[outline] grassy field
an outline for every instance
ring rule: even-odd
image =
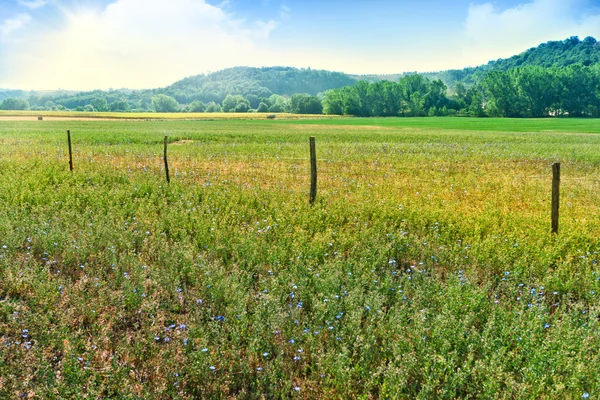
[[[595,120],[422,119],[354,119],[282,121],[2,121],[0,132],[0,398],[354,398],[596,398],[600,393],[600,266],[600,124]],[[560,235],[550,235],[551,164],[562,162]],[[309,136],[316,136],[319,173],[318,200],[309,207]],[[162,140],[168,134],[171,185],[165,183],[162,162]],[[75,171],[68,173],[67,129],[72,131]]]
[[[87,112],[65,111],[12,111],[0,110],[0,119],[11,117],[37,119],[40,115],[44,118],[57,119],[63,119],[67,118],[78,119],[106,119],[131,120],[196,120],[266,120],[268,115],[275,115],[277,119],[291,120],[306,119],[314,120],[317,119],[339,119],[339,116],[314,115],[308,115],[285,113],[182,113],[132,112]]]

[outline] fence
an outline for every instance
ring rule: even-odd
[[[559,233],[559,219],[560,197],[560,174],[561,172],[560,163],[554,163],[552,166],[552,178],[551,223],[551,231],[554,235]],[[317,165],[316,144],[315,137],[309,137],[310,161],[310,188],[309,203],[314,206],[317,196]],[[164,135],[163,157],[166,181],[169,185],[170,181],[168,158],[168,136]],[[74,169],[71,136],[70,130],[67,130],[68,149],[69,157],[69,169],[72,173]],[[306,160],[304,159],[293,159],[296,160]],[[277,158],[284,160],[287,158]]]

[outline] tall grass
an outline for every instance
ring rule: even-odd
[[[600,158],[594,148],[600,140],[592,120],[553,127],[554,132],[513,121],[487,120],[460,130],[453,119],[351,120],[333,122],[189,121],[4,122],[0,128],[0,392],[1,398],[230,398],[576,398],[597,396],[600,389],[599,294]],[[561,233],[550,235],[551,163],[563,162]],[[309,206],[308,136],[316,136],[319,162],[319,190],[316,205]],[[169,161],[173,183],[164,183],[161,142],[165,132],[170,136]],[[75,173],[68,173],[65,129],[72,130],[75,159]]]

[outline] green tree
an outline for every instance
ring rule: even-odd
[[[291,97],[290,102],[290,112],[297,114],[321,114],[323,111],[323,107],[318,97],[307,94],[296,94]]]
[[[162,94],[160,94],[153,97],[152,100],[153,105],[156,112],[161,112],[170,113],[179,111],[179,104],[175,98]]]
[[[288,102],[283,96],[277,95],[273,94],[275,95],[270,96],[269,99],[270,104],[271,104],[269,108],[269,112],[286,112],[288,109]]]
[[[489,116],[500,117],[521,117],[522,115],[517,86],[512,76],[508,72],[502,71],[492,71],[487,75],[482,83],[482,87],[487,103],[486,110]]]
[[[245,97],[249,102],[250,108],[257,109],[260,103],[260,97],[254,94],[247,94]]]
[[[342,93],[340,89],[333,89],[335,90],[330,90],[325,93],[325,97],[323,100],[323,112],[328,115],[343,115],[343,98]]]
[[[130,112],[131,110],[130,106],[128,102],[124,100],[120,100],[114,102],[110,104],[110,110],[113,112]]]
[[[197,101],[194,101],[189,105],[188,110],[189,112],[200,113],[201,113],[206,111],[206,106],[204,103],[204,102],[196,100]]]
[[[96,111],[101,112],[106,112],[110,110],[108,103],[106,99],[102,97],[103,98],[94,98],[90,103],[94,108]]]
[[[559,70],[557,75],[560,83],[560,108],[562,112],[574,117],[585,116],[588,109],[597,107],[597,98],[595,92],[594,78],[589,67],[585,67],[581,65],[570,65],[569,67]]]
[[[235,96],[234,96],[230,94],[225,97],[225,98],[222,103],[222,108],[223,112],[234,112],[237,104],[237,100]]]
[[[241,96],[239,96],[236,100],[235,112],[242,113],[248,112],[250,109],[250,101]]]
[[[29,109],[29,103],[26,99],[12,98],[7,98],[0,103],[0,109],[5,110],[25,110]]]
[[[206,108],[205,112],[210,113],[217,113],[222,112],[222,110],[221,105],[218,104],[214,102],[209,102],[206,107]]]
[[[264,102],[260,102],[260,103],[258,107],[257,111],[261,113],[265,113],[269,111],[269,106]]]

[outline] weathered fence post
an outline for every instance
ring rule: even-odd
[[[165,136],[164,139],[164,163],[165,167],[166,179],[167,183],[170,183],[170,179],[169,172],[167,154],[167,146],[168,136]]]
[[[313,205],[316,199],[317,189],[317,164],[316,151],[315,138],[310,136],[310,150],[311,172],[311,177],[310,200],[310,204]]]
[[[558,234],[559,226],[559,211],[560,189],[560,163],[555,163],[552,168],[553,170],[552,193],[552,211],[551,215],[552,221],[552,233]]]
[[[72,152],[71,137],[70,130],[67,130],[68,141],[69,159],[69,168],[72,173],[73,170],[73,163]]]

